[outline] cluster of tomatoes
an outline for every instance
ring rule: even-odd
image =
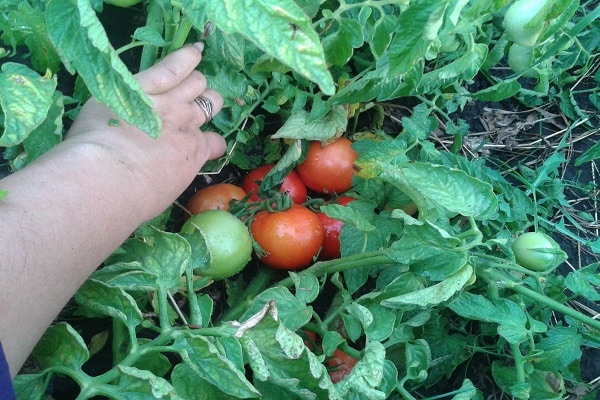
[[[240,271],[254,254],[266,265],[276,269],[295,270],[305,267],[317,258],[324,260],[340,257],[339,235],[342,225],[341,221],[331,218],[322,212],[314,211],[306,206],[310,194],[327,200],[350,189],[354,173],[353,164],[357,156],[349,139],[344,137],[325,145],[319,141],[310,142],[307,158],[285,177],[280,186],[280,191],[290,197],[291,205],[282,209],[273,206],[270,199],[259,198],[259,185],[272,168],[272,164],[263,165],[247,173],[238,185],[227,183],[214,184],[196,192],[187,203],[186,208],[192,215],[183,226],[182,233],[191,234],[196,230],[200,230],[212,260],[208,269],[199,272],[219,280],[229,277]],[[248,207],[257,209],[249,219],[237,218],[228,211],[232,200],[247,202]],[[355,199],[341,195],[334,200],[339,204],[345,205]]]

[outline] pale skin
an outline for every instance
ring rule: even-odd
[[[223,106],[221,95],[207,87],[206,78],[196,68],[201,59],[202,44],[186,46],[168,56],[153,67],[136,75],[138,81],[151,100],[163,123],[161,136],[156,141],[136,128],[123,122],[116,126],[108,123],[114,117],[109,109],[92,99],[82,109],[64,141],[29,166],[0,180],[0,188],[10,193],[0,204],[0,337],[13,377],[17,373],[39,339],[56,316],[84,281],[139,225],[164,211],[187,187],[207,160],[220,157],[227,149],[223,138],[213,132],[203,132],[198,128],[206,123],[206,115],[193,100],[200,94],[212,102],[215,115]]]

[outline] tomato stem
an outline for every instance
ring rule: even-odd
[[[256,296],[266,288],[276,272],[274,269],[265,267],[260,269],[256,276],[251,281],[244,291],[243,300],[238,302],[223,314],[217,321],[231,321],[236,320],[242,316],[244,312],[252,302]]]
[[[485,280],[489,283],[500,287],[504,287],[531,299],[567,316],[574,318],[581,322],[590,326],[595,329],[600,331],[600,321],[583,314],[576,310],[554,300],[543,294],[537,292],[526,287],[519,282],[515,282],[511,277],[493,268],[477,269],[477,275]]]
[[[386,264],[395,262],[387,253],[386,249],[382,250],[378,250],[346,256],[338,259],[317,262],[310,267],[300,272],[300,274],[312,274],[317,277],[320,277],[327,274],[349,270],[360,267],[371,266],[382,264]],[[278,282],[277,286],[291,287],[293,284],[293,280],[289,277]]]

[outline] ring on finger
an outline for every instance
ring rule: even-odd
[[[206,122],[209,122],[213,117],[213,107],[212,103],[208,98],[201,95],[195,98],[194,101],[200,108],[204,113],[206,117]]]

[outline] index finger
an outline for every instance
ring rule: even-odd
[[[158,63],[146,70],[139,72],[136,77],[141,86],[147,94],[153,95],[162,93],[177,85],[187,77],[196,67],[201,60],[202,50],[202,44],[198,43],[193,45],[187,45],[176,51],[168,55]]]

